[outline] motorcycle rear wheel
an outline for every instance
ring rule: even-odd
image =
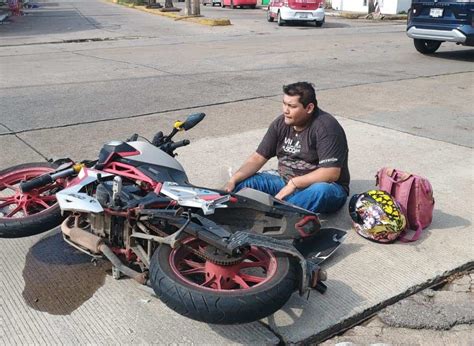
[[[59,225],[63,218],[54,194],[50,192],[61,188],[57,183],[53,183],[26,193],[22,193],[19,187],[19,183],[24,180],[28,180],[46,173],[54,171],[55,165],[44,162],[38,163],[30,163],[17,165],[0,171],[0,238],[16,238],[29,236],[41,233],[49,230]]]
[[[244,260],[230,265],[219,265],[198,257],[184,245],[174,249],[162,244],[155,252],[150,263],[150,282],[156,294],[168,307],[182,315],[197,320],[209,323],[220,324],[249,323],[270,315],[282,307],[288,300],[296,288],[296,267],[287,256],[277,255],[267,249],[253,247],[245,256]],[[184,243],[192,248],[202,250],[206,247],[206,243],[195,238],[188,238]]]

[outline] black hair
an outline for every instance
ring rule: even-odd
[[[314,105],[316,109],[317,105],[316,94],[313,84],[308,82],[298,82],[290,84],[283,86],[283,91],[285,95],[292,96],[299,96],[299,101],[304,105],[302,106],[306,107],[311,103],[315,104]]]

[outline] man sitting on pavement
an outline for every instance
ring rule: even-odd
[[[299,82],[283,86],[283,114],[277,117],[271,124],[256,151],[250,156],[224,186],[227,192],[238,191],[246,186],[272,195],[281,200],[285,200],[293,204],[314,212],[321,213],[335,212],[343,206],[347,198],[349,191],[350,174],[348,168],[348,147],[344,130],[333,116],[319,109],[314,88],[312,84],[305,82]],[[278,172],[265,172],[257,173],[269,159],[275,156],[278,158]]]

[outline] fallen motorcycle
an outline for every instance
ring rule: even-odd
[[[178,132],[191,129],[205,117],[204,113],[191,114],[184,122],[177,121],[169,135],[158,132],[150,143],[147,139],[139,141],[136,134],[126,141],[112,141],[102,147],[97,160],[77,162],[67,159],[50,162],[22,164],[0,171],[0,238],[23,237],[41,233],[60,225],[64,241],[95,259],[106,257],[112,264],[114,279],[126,274],[140,283],[150,285],[158,297],[169,307],[182,315],[205,322],[225,324],[250,322],[268,316],[282,307],[297,289],[301,295],[313,288],[322,293],[326,292],[326,273],[318,266],[336,250],[345,236],[345,231],[329,228],[321,228],[318,215],[258,191],[246,189],[233,193],[191,185],[182,166],[175,158],[175,150],[190,143],[187,139],[175,142],[173,138]]]

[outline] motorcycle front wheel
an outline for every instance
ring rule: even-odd
[[[169,307],[180,314],[193,319],[209,323],[220,324],[249,323],[270,315],[282,307],[288,300],[296,288],[296,267],[287,256],[275,254],[270,250],[253,246],[244,256],[234,263],[228,259],[224,261],[226,265],[216,263],[196,254],[196,252],[205,252],[208,244],[196,238],[188,238],[180,247],[173,249],[166,245],[162,245],[155,251],[150,264],[150,282],[157,296]]]
[[[55,166],[49,163],[43,162],[38,163],[30,163],[14,166],[0,171],[0,238],[14,238],[30,236],[47,231],[59,225],[62,220],[61,212],[54,193],[62,188],[59,183],[55,182],[28,192],[24,193],[20,190],[19,184],[23,181],[29,180],[44,174],[49,173],[55,170]]]

